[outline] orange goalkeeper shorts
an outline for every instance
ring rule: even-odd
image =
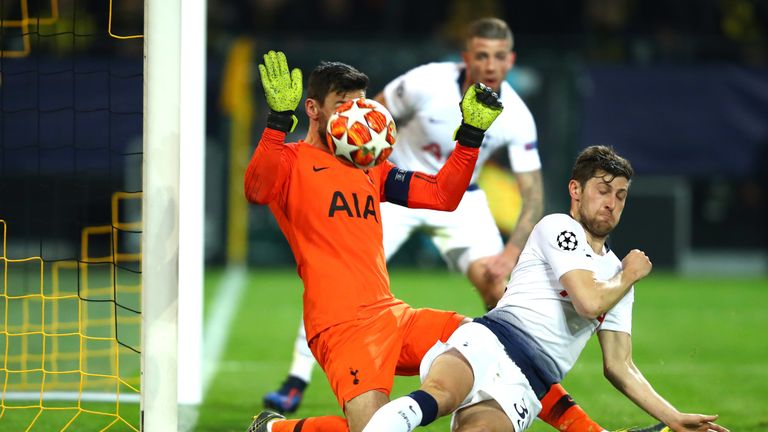
[[[445,342],[465,317],[455,312],[412,308],[404,303],[400,302],[365,318],[342,323],[322,331],[309,342],[310,349],[325,373],[342,409],[347,401],[370,390],[378,390],[389,396],[392,388],[395,375],[418,375],[421,360],[427,351],[439,340]]]

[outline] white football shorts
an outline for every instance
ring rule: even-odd
[[[522,432],[528,428],[541,410],[541,405],[525,376],[515,363],[509,358],[503,346],[492,332],[484,326],[475,322],[462,325],[450,336],[446,343],[438,341],[425,355],[420,364],[420,377],[423,382],[432,363],[439,355],[453,348],[457,349],[468,361],[473,370],[475,380],[471,391],[456,411],[487,400],[494,400],[498,403],[514,425],[516,432]],[[451,430],[455,424],[452,418]]]
[[[416,230],[421,230],[429,235],[443,258],[450,268],[466,273],[470,264],[480,258],[495,255],[501,252],[504,246],[501,235],[491,213],[485,192],[480,189],[465,192],[457,209],[452,212],[424,209],[412,209],[386,202],[381,203],[384,251],[388,260]]]

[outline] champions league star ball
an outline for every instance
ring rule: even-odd
[[[392,151],[396,138],[396,128],[392,116],[384,106],[373,100],[362,98],[358,98],[347,101],[338,107],[328,122],[326,131],[327,141],[332,153],[343,162],[361,169],[367,169],[375,166],[387,159]]]

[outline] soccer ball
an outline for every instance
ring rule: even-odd
[[[373,100],[362,98],[357,98],[345,102],[338,107],[328,122],[326,132],[327,141],[331,151],[338,159],[345,163],[361,169],[371,168],[379,164],[388,158],[392,151],[396,138],[396,128],[392,116],[384,106]]]

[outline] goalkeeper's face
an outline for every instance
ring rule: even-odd
[[[573,180],[569,186],[572,198],[576,208],[575,217],[593,237],[604,238],[617,226],[623,211],[628,192],[629,182],[627,178],[612,176],[602,171],[598,171],[595,176],[588,180],[583,187]]]
[[[317,132],[319,138],[321,138],[322,142],[325,142],[326,130],[328,121],[338,107],[348,100],[365,97],[365,90],[359,90],[336,92],[330,92],[318,107]]]
[[[461,54],[466,65],[466,82],[481,82],[498,93],[502,82],[513,65],[515,56],[512,50],[511,41],[507,39],[490,39],[475,37],[468,41],[466,51]]]

